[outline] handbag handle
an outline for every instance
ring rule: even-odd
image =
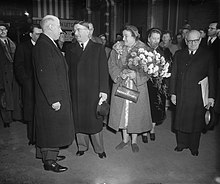
[[[137,91],[139,91],[137,86],[134,80],[135,79],[129,79],[129,77],[126,77],[126,78],[122,80],[119,84],[119,86],[123,86],[123,82],[125,84],[127,80],[132,80],[134,85],[135,86]]]

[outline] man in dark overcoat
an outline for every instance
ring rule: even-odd
[[[211,50],[214,56],[214,59],[216,63],[216,68],[218,75],[216,98],[214,108],[213,115],[213,119],[211,124],[208,124],[210,125],[206,127],[206,130],[211,129],[209,130],[213,130],[215,125],[217,125],[219,120],[220,114],[220,51],[219,53],[220,45],[220,40],[217,35],[218,35],[218,32],[220,32],[220,23],[216,22],[218,21],[214,21],[209,24],[208,29],[207,35],[203,40],[202,38],[202,43],[201,41],[202,46],[206,47]]]
[[[15,56],[14,69],[16,77],[18,81],[22,87],[22,93],[23,115],[23,119],[24,121],[27,125],[27,135],[29,142],[29,144],[34,144],[35,142],[35,134],[34,132],[35,130],[33,126],[34,112],[34,80],[33,69],[32,54],[32,50],[37,40],[42,32],[42,29],[37,25],[33,25],[30,27],[30,31],[29,33],[30,39],[27,40],[19,44],[16,49]]]
[[[16,45],[7,35],[9,29],[9,25],[5,23],[0,23],[0,100],[1,98],[0,109],[1,113],[3,122],[4,122],[4,127],[9,127],[13,120],[20,120],[22,119],[21,112],[21,108],[19,92],[20,89],[18,84],[16,80],[15,79],[13,66],[14,64],[14,54],[16,49]]]
[[[75,24],[74,29],[75,37],[77,41],[68,46],[70,47],[66,49],[66,58],[69,65],[70,85],[74,116],[74,119],[76,134],[78,150],[76,155],[80,156],[84,154],[84,152],[88,150],[90,137],[95,151],[100,158],[107,157],[104,150],[102,133],[103,125],[102,119],[99,119],[96,115],[96,108],[98,103],[102,105],[102,102],[107,100],[108,86],[108,71],[107,60],[104,48],[101,44],[91,41],[90,23],[84,21],[80,21]]]
[[[35,113],[36,135],[36,145],[40,150],[42,154],[42,158],[44,165],[44,169],[49,171],[60,172],[66,171],[68,167],[63,167],[56,162],[60,147],[68,146],[72,143],[74,136],[74,125],[72,115],[72,109],[68,76],[68,67],[66,63],[66,60],[54,41],[58,39],[62,31],[60,27],[60,22],[58,18],[51,15],[47,15],[41,20],[41,25],[43,32],[40,36],[33,50],[33,58],[35,78]]]
[[[193,30],[187,33],[186,42],[188,47],[182,50],[177,51],[174,56],[174,60],[172,68],[170,89],[171,95],[171,100],[176,106],[176,115],[174,124],[174,128],[176,133],[177,148],[176,146],[175,151],[181,151],[185,149],[189,148],[193,156],[198,156],[199,152],[198,152],[201,133],[205,125],[205,112],[206,110],[203,104],[202,94],[201,89],[199,82],[208,76],[209,90],[208,103],[207,107],[210,106],[214,106],[215,90],[215,78],[216,76],[214,68],[215,66],[212,54],[207,50],[205,48],[199,47],[201,41],[200,34],[197,30]]]

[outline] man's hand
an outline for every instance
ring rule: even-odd
[[[100,98],[98,105],[99,104],[100,105],[105,101],[107,100],[107,94],[106,93],[100,92],[99,96]]]
[[[52,104],[52,108],[56,111],[60,110],[61,106],[60,102],[57,102]]]
[[[173,95],[172,93],[171,97],[171,101],[175,106],[176,104],[176,95]]]
[[[204,107],[207,109],[211,108],[210,107],[210,106],[213,107],[214,107],[214,99],[212,98],[208,98],[208,104]]]

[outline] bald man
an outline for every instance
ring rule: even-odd
[[[68,68],[65,58],[57,46],[55,42],[59,37],[61,32],[60,22],[58,18],[52,15],[47,15],[42,20],[40,24],[42,28],[43,32],[40,36],[33,50],[33,58],[35,77],[35,102],[36,100],[35,109],[36,137],[37,154],[37,158],[42,158],[45,170],[56,172],[63,172],[67,170],[67,167],[64,167],[58,164],[57,161],[66,157],[58,157],[59,148],[70,145],[72,143],[74,136],[74,125],[72,115],[70,93],[69,89]]]
[[[174,60],[172,68],[171,79],[171,99],[172,103],[176,105],[176,116],[174,124],[174,129],[175,129],[177,145],[175,151],[181,152],[185,149],[190,149],[192,156],[198,156],[199,152],[199,146],[201,133],[205,126],[205,112],[206,110],[203,104],[200,82],[206,77],[208,77],[209,89],[209,93],[207,109],[210,106],[214,107],[215,89],[215,79],[214,60],[212,54],[207,50],[205,48],[199,47],[201,41],[200,32],[196,30],[190,30],[186,35],[185,39],[187,46],[187,48],[177,51],[174,56]]]

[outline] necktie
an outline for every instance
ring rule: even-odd
[[[9,44],[7,40],[4,40],[5,45],[8,51],[9,53],[11,49],[10,48]]]
[[[82,49],[83,51],[84,49],[84,44],[82,42],[80,45]]]
[[[191,58],[194,54],[193,53],[193,51],[190,51],[189,55],[190,55]]]
[[[212,43],[211,40],[213,39],[209,39],[208,44],[209,45],[213,44]]]

